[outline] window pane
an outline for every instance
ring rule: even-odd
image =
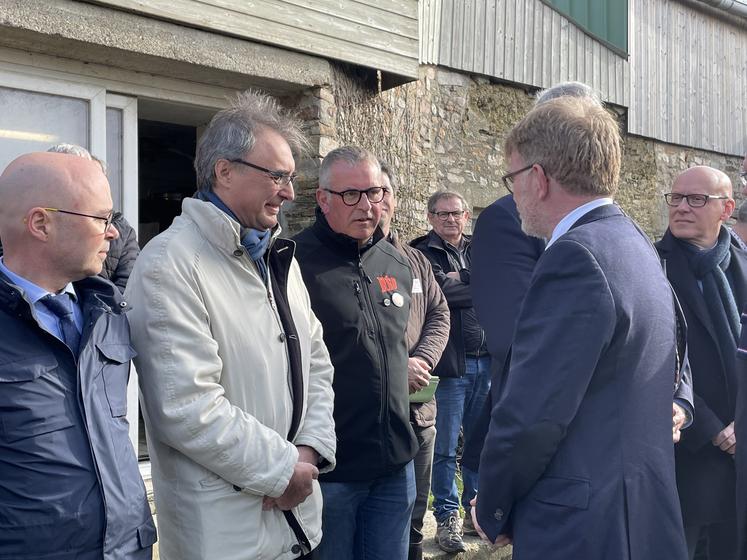
[[[115,211],[121,211],[122,207],[122,161],[123,113],[121,109],[111,108],[107,108],[106,113],[106,154],[107,174],[111,188]]]
[[[89,149],[89,108],[88,101],[79,99],[0,87],[0,114],[2,118],[0,125],[0,169],[4,169],[10,161],[22,154],[34,151],[45,151],[54,144],[63,143],[77,144]]]

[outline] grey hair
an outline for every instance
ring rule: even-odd
[[[232,101],[230,106],[214,115],[197,144],[194,164],[199,190],[209,192],[213,190],[215,175],[215,166],[219,159],[229,160],[242,158],[254,147],[258,133],[265,128],[274,130],[286,141],[295,155],[302,155],[308,148],[308,141],[302,131],[301,123],[295,114],[281,107],[274,98],[254,90],[248,90],[237,95]]]
[[[395,196],[398,188],[398,178],[395,171],[386,161],[380,160],[379,162],[381,170],[381,173],[386,175],[389,179],[389,180],[393,193]]]
[[[345,146],[334,149],[323,158],[319,174],[319,186],[329,187],[330,183],[331,169],[337,162],[344,162],[351,166],[354,166],[361,163],[369,163],[377,169],[377,171],[381,171],[380,161],[370,152],[357,146]]]
[[[427,204],[428,213],[434,213],[437,203],[441,200],[455,198],[459,199],[462,204],[462,209],[465,211],[470,212],[470,207],[463,195],[455,191],[447,190],[438,190],[429,197]]]
[[[738,209],[737,216],[737,222],[740,223],[747,223],[747,202],[743,202]]]
[[[593,101],[602,108],[603,104],[599,92],[593,88],[583,83],[575,81],[563,82],[541,91],[537,94],[537,98],[535,104],[538,105],[559,97],[568,97],[587,98]]]
[[[98,157],[94,156],[85,148],[78,145],[66,143],[61,143],[53,146],[48,149],[47,152],[62,153],[81,157],[88,160],[95,161],[100,165],[105,175],[107,171],[106,163]]]

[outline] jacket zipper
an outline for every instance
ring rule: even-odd
[[[389,373],[386,352],[385,342],[381,330],[381,325],[376,314],[372,299],[368,288],[364,290],[367,303],[375,325],[378,339],[377,349],[379,350],[379,355],[382,373],[382,389],[380,415],[380,429],[381,439],[384,444],[389,446],[390,440],[385,433],[385,421],[388,417],[388,377]],[[372,281],[365,271],[361,258],[359,253],[358,265],[361,281],[365,281],[370,285]],[[385,465],[387,460],[383,458]]]

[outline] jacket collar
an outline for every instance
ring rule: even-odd
[[[128,306],[117,287],[109,282],[97,276],[92,276],[73,283],[84,316],[88,316],[94,310],[107,311],[117,314],[127,312]],[[10,314],[31,319],[31,304],[21,293],[8,277],[0,272],[0,308]]]
[[[330,245],[335,247],[335,251],[344,254],[357,257],[384,238],[383,232],[378,225],[375,230],[370,243],[359,248],[358,241],[344,234],[333,231],[321,209],[317,206],[315,211],[316,221],[311,227],[316,236],[326,245]]]
[[[204,237],[213,245],[226,254],[232,254],[237,250],[244,251],[241,241],[241,225],[212,203],[193,198],[184,198],[182,205],[182,215],[194,222]],[[279,237],[281,230],[279,225],[273,228],[271,246]]]
[[[442,251],[446,251],[446,241],[441,238],[432,228],[427,234],[412,241],[411,245],[417,245],[423,243],[425,243],[428,248]],[[463,234],[462,236],[466,246],[471,245],[472,236],[468,234]]]
[[[605,204],[605,205],[595,208],[585,214],[573,223],[569,229],[569,231],[579,226],[603,219],[615,216],[622,216],[624,213],[617,204]]]

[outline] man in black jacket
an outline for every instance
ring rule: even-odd
[[[694,555],[696,545],[702,536],[706,537],[709,560],[736,559],[735,497],[735,472],[733,456],[737,445],[734,428],[737,375],[736,350],[740,332],[739,312],[747,301],[747,258],[723,224],[734,209],[731,182],[725,174],[712,168],[697,165],[680,174],[665,197],[669,208],[669,227],[662,240],[656,244],[670,281],[681,303],[687,323],[688,350],[693,379],[695,414],[694,421],[676,448],[677,481],[690,557]]]
[[[438,523],[436,539],[439,546],[446,552],[465,551],[459,514],[459,497],[455,479],[457,448],[460,430],[463,426],[465,440],[469,438],[488,397],[490,386],[490,359],[483,330],[477,320],[470,291],[471,236],[464,234],[464,228],[470,217],[468,206],[461,194],[451,191],[438,191],[428,200],[428,218],[433,228],[428,234],[412,241],[412,245],[423,252],[432,263],[435,276],[445,295],[450,309],[450,334],[448,344],[434,372],[441,379],[435,396],[438,408],[432,482],[434,514]],[[462,466],[463,489],[461,503],[467,512],[470,508],[469,503],[477,491],[477,473]]]
[[[385,190],[382,186],[380,164],[372,154],[355,147],[341,147],[329,153],[322,162],[316,198],[318,204],[315,223],[295,237],[297,258],[310,296],[313,310],[323,325],[325,342],[335,369],[333,388],[335,393],[334,416],[338,441],[335,470],[320,476],[323,498],[323,536],[319,551],[320,558],[382,558],[404,560],[408,553],[409,521],[415,498],[413,458],[417,450],[417,442],[409,421],[406,330],[412,290],[412,277],[407,258],[386,241],[378,224]]]

